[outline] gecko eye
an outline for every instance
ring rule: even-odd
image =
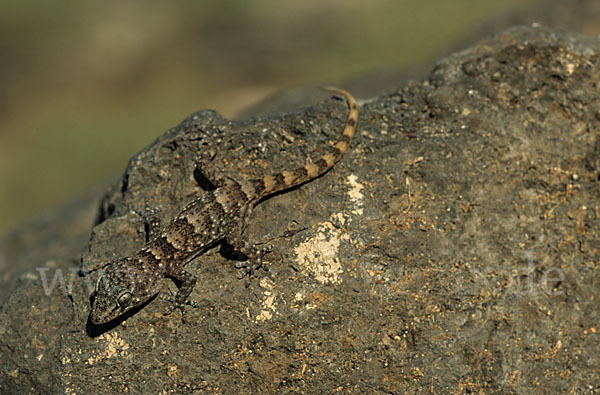
[[[123,308],[128,306],[131,303],[132,299],[132,294],[129,292],[124,292],[119,296],[117,300],[119,305]]]

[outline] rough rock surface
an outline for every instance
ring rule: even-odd
[[[232,262],[216,247],[187,266],[200,279],[191,297],[199,306],[188,310],[185,324],[178,312],[163,317],[169,301],[160,297],[119,325],[97,328],[87,323],[90,291],[97,273],[82,278],[71,272],[73,257],[56,259],[47,276],[65,272],[66,286],[55,285],[47,296],[38,271],[31,272],[3,301],[0,317],[0,390],[81,393],[91,388],[99,392],[165,392],[368,393],[427,392],[546,393],[600,391],[600,316],[598,294],[600,287],[600,173],[599,40],[538,28],[515,28],[441,61],[424,81],[408,83],[362,104],[357,134],[349,154],[329,173],[292,191],[272,197],[258,205],[247,233],[250,240],[267,241],[274,246],[265,268],[249,279],[238,280]],[[99,217],[82,260],[84,267],[130,253],[144,243],[147,229],[140,213],[153,207],[164,222],[201,190],[192,164],[207,134],[222,139],[216,162],[236,176],[254,176],[304,163],[305,155],[318,156],[341,129],[346,112],[344,103],[330,100],[291,113],[231,122],[210,111],[197,112],[132,159],[123,178],[109,189],[102,201]],[[163,295],[174,286],[165,279]]]

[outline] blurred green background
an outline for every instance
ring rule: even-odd
[[[0,79],[0,234],[29,216],[65,200],[84,189],[110,179],[124,171],[128,158],[192,112],[202,108],[214,108],[229,118],[277,90],[298,86],[341,82],[375,69],[403,69],[426,64],[439,58],[448,46],[494,15],[529,6],[534,0],[431,0],[427,1],[385,0],[219,1],[141,2],[19,1],[5,0],[0,3]]]

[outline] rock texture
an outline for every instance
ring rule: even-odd
[[[216,247],[187,266],[199,278],[185,324],[178,313],[163,317],[169,301],[159,297],[120,325],[98,329],[88,324],[89,298],[97,273],[81,278],[71,271],[74,255],[55,260],[51,271],[31,271],[4,300],[0,314],[0,348],[3,358],[0,374],[1,392],[26,391],[80,393],[92,388],[99,392],[256,393],[395,393],[425,391],[437,393],[592,393],[600,390],[599,355],[600,223],[599,40],[541,28],[515,28],[441,61],[424,81],[407,83],[362,104],[357,136],[349,153],[333,170],[314,181],[260,203],[247,233],[250,239],[273,244],[266,267],[250,279],[238,280],[228,253]],[[346,112],[344,103],[328,100],[296,112],[231,122],[210,111],[198,111],[131,160],[123,178],[106,192],[89,245],[83,253],[83,268],[133,252],[145,241],[147,229],[141,214],[153,207],[164,222],[201,190],[192,164],[208,134],[222,140],[216,162],[236,176],[253,176],[303,163],[306,155],[318,156],[341,129]],[[43,287],[41,272],[51,280],[56,273],[65,273],[65,286]],[[165,279],[163,295],[174,286]]]

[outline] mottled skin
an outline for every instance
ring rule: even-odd
[[[185,270],[184,266],[191,260],[224,239],[250,259],[244,266],[248,272],[260,265],[262,256],[267,250],[259,250],[248,244],[242,237],[248,218],[254,206],[264,197],[314,179],[334,166],[347,150],[354,133],[358,117],[358,107],[356,101],[348,92],[335,88],[325,88],[343,96],[348,104],[349,112],[344,129],[331,151],[315,162],[291,171],[286,171],[258,179],[239,182],[219,173],[210,164],[210,158],[203,161],[201,167],[204,176],[217,188],[192,202],[166,227],[162,233],[148,243],[136,254],[109,264],[97,283],[90,318],[93,324],[104,324],[145,303],[159,293],[161,279],[166,277],[174,279],[179,286],[171,309],[178,308],[182,309],[197,279]]]

